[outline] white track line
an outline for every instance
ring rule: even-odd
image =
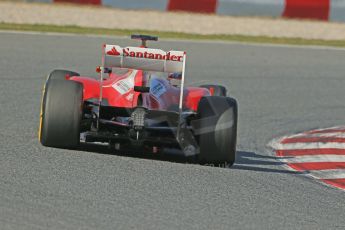
[[[345,48],[328,46],[304,45],[277,44],[261,43],[249,42],[233,41],[211,40],[200,40],[178,39],[174,39],[164,38],[160,41],[177,42],[193,43],[210,44],[224,44],[237,45],[248,46],[261,47],[284,48],[290,48],[305,49],[320,50],[345,51]],[[73,36],[77,37],[104,38],[113,38],[128,39],[128,36],[112,35],[105,35],[85,34],[69,33],[47,32],[23,31],[0,30],[0,33],[5,34],[26,34],[30,35],[61,36]]]

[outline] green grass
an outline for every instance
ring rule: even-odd
[[[345,40],[325,40],[313,39],[291,38],[280,38],[264,36],[229,35],[224,34],[214,35],[204,35],[187,33],[169,32],[165,32],[145,30],[137,30],[115,29],[91,28],[75,26],[61,26],[53,25],[31,24],[20,24],[4,23],[0,23],[0,30],[23,31],[48,32],[62,33],[81,34],[107,35],[122,36],[128,36],[133,33],[150,34],[159,36],[161,38],[179,39],[198,40],[209,40],[232,41],[255,43],[283,44],[300,45],[328,46],[337,47],[345,47]]]

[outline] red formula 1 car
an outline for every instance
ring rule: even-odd
[[[197,87],[184,87],[185,73],[186,53],[181,51],[165,51],[146,47],[146,40],[157,40],[159,38],[145,35],[133,35],[132,38],[142,40],[141,47],[122,47],[115,45],[103,45],[102,65],[96,69],[100,75],[99,80],[82,76],[75,72],[63,70],[54,70],[48,77],[44,87],[40,118],[39,139],[43,146],[62,148],[77,148],[81,141],[88,143],[106,143],[115,150],[125,152],[131,152],[172,153],[187,156],[194,156],[200,163],[209,164],[226,164],[231,165],[235,162],[237,127],[237,103],[235,99],[226,96],[226,88],[218,85],[205,85]]]

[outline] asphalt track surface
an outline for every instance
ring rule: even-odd
[[[272,138],[311,129],[345,124],[344,88],[345,84],[345,51],[336,49],[263,46],[242,44],[163,41],[153,45],[165,48],[186,50],[188,54],[188,84],[218,83],[226,85],[239,103],[238,158],[234,168],[216,168],[157,159],[106,154],[97,149],[83,149],[79,151],[44,148],[38,143],[37,132],[41,90],[46,74],[55,68],[65,68],[96,76],[94,70],[100,59],[100,47],[103,42],[136,45],[133,41],[120,38],[102,38],[58,35],[54,36],[7,33],[0,33],[0,147],[0,229],[244,229],[345,229],[345,193],[338,189],[328,187],[308,178],[286,170],[267,150],[266,145]]]

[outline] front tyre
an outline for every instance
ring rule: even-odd
[[[80,137],[80,125],[82,116],[83,98],[83,87],[81,83],[70,81],[53,80],[51,78],[46,84],[44,88],[41,108],[39,134],[39,139],[42,145],[50,147],[65,148],[74,148],[79,145]]]
[[[198,118],[194,123],[195,133],[199,142],[200,152],[198,156],[199,163],[220,166],[231,166],[235,163],[237,132],[237,123],[238,109],[236,100],[230,97],[212,96],[202,97],[199,103],[197,114]]]

